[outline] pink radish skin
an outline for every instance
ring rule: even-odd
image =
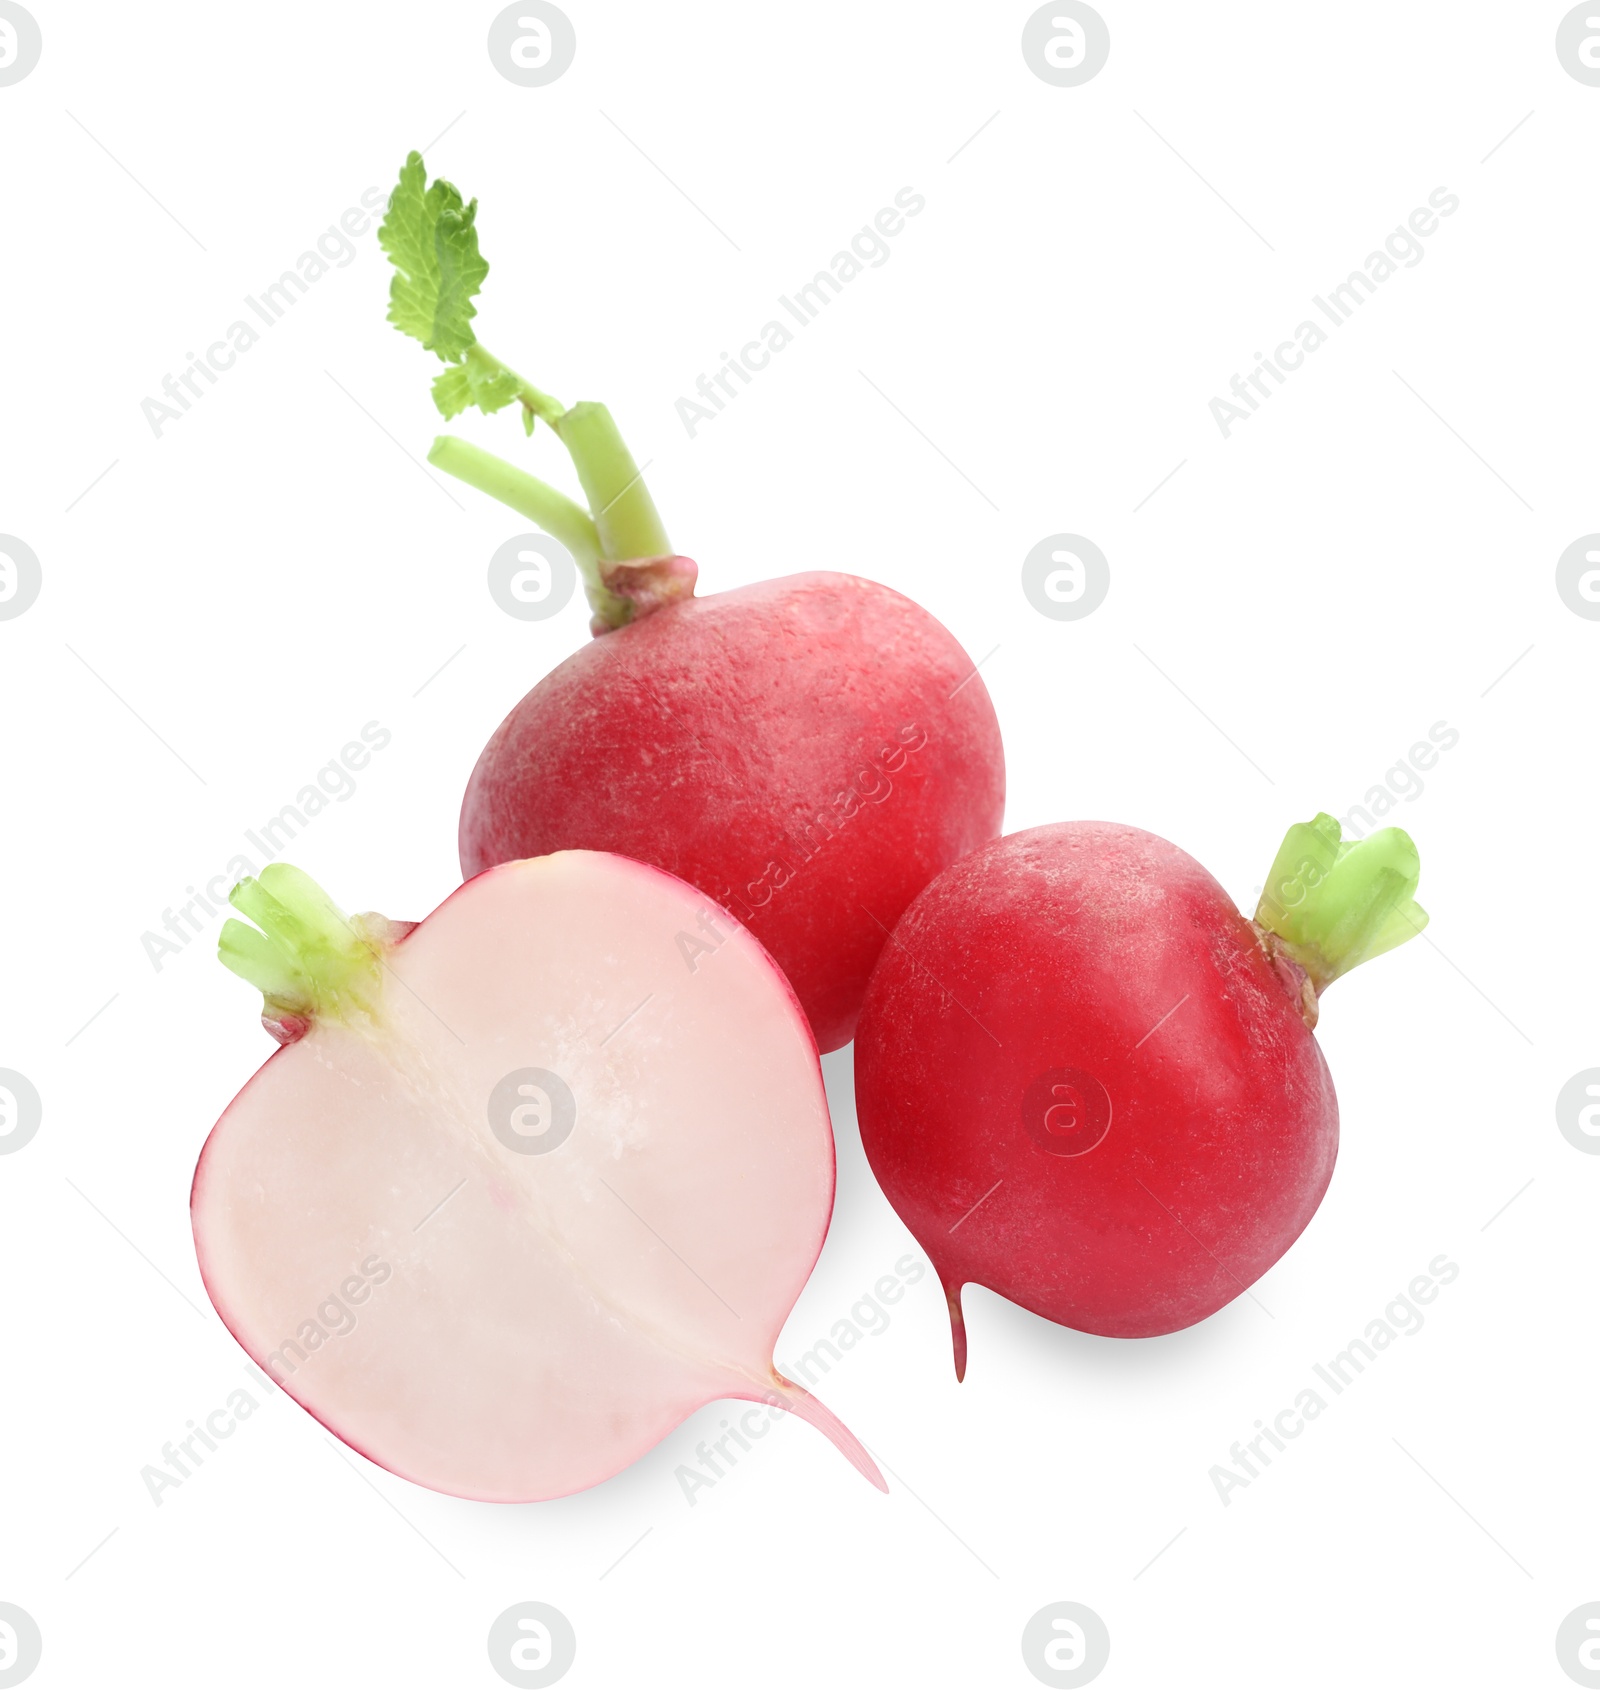
[[[1004,757],[992,703],[966,652],[932,616],[888,587],[850,575],[812,572],[710,596],[670,598],[578,651],[536,686],[496,730],[469,781],[459,822],[462,869],[469,876],[502,861],[573,848],[621,853],[685,878],[749,926],[788,976],[823,1052],[850,1041],[872,966],[899,916],[929,879],[998,832],[1004,805]]]
[[[503,721],[479,759],[463,801],[458,840],[465,877],[500,863],[574,848],[619,853],[685,878],[752,929],[790,978],[823,1052],[849,1042],[880,945],[912,897],[940,870],[999,831],[1004,797],[1003,759],[996,717],[971,661],[936,619],[893,590],[849,574],[809,573],[696,599],[697,565],[672,545],[641,471],[606,406],[589,400],[566,406],[479,342],[474,299],[490,270],[479,246],[478,205],[445,179],[429,181],[420,151],[404,162],[377,237],[393,265],[388,320],[434,355],[433,404],[446,419],[470,410],[517,416],[539,449],[547,439],[565,451],[583,491],[584,506],[526,469],[452,434],[436,438],[427,461],[538,525],[565,548],[583,581],[596,640],[541,681]],[[909,193],[898,202],[913,217],[925,202]]]
[[[878,962],[855,1048],[858,1109],[865,1152],[890,1201],[928,1252],[948,1293],[959,1377],[966,1368],[960,1287],[980,1283],[1048,1319],[1087,1332],[1125,1338],[1171,1333],[1206,1318],[1239,1295],[1286,1252],[1309,1222],[1330,1182],[1339,1135],[1333,1082],[1305,1017],[1305,975],[1185,852],[1147,832],[1100,822],[1031,829],[991,843],[946,872],[913,903]]]
[[[821,1403],[774,1371],[771,1348],[823,1245],[834,1193],[834,1149],[815,1045],[792,991],[759,943],[689,886],[642,864],[582,851],[504,865],[471,880],[424,921],[384,948],[376,1016],[278,1015],[288,1042],[239,1093],[209,1137],[196,1170],[191,1207],[202,1276],[219,1314],[251,1357],[336,1435],[397,1475],[448,1494],[503,1503],[557,1497],[597,1483],[636,1460],[703,1404],[726,1397],[768,1402],[813,1422],[877,1486],[884,1483],[869,1455]],[[489,1098],[508,1072],[551,1070],[571,1088],[576,1114],[569,1135],[542,1154],[511,1149],[490,1129]],[[551,1119],[539,1093],[514,1142]]]

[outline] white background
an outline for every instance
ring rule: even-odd
[[[1085,1602],[1111,1629],[1106,1685],[1566,1684],[1552,1645],[1561,1618],[1597,1597],[1593,1212],[1600,1167],[1557,1133],[1555,1093],[1596,1054],[1594,624],[1556,596],[1556,556],[1597,527],[1594,153],[1600,98],[1557,62],[1559,6],[1350,2],[1337,8],[1104,2],[1112,55],[1093,82],[1060,90],[1031,75],[1018,46],[1029,7],[572,3],[577,62],[547,89],[516,88],[488,60],[489,5],[136,7],[37,0],[44,58],[0,99],[5,205],[0,525],[39,553],[44,590],[0,635],[6,788],[0,1056],[43,1094],[43,1130],[0,1166],[0,1591],[44,1630],[39,1683],[495,1685],[484,1636],[511,1602],[553,1602],[578,1630],[572,1683],[1031,1685],[1018,1642],[1044,1603]],[[513,622],[485,591],[488,555],[527,524],[420,468],[434,431],[427,355],[384,324],[388,272],[371,234],[159,439],[139,407],[369,189],[444,130],[427,163],[481,199],[483,341],[561,398],[608,401],[707,592],[814,566],[866,573],[920,599],[984,664],[1009,754],[1007,829],[1094,816],[1150,827],[1197,855],[1247,907],[1289,822],[1357,803],[1441,720],[1461,736],[1396,815],[1420,844],[1429,935],[1336,986],[1318,1031],[1342,1098],[1342,1156],[1317,1219],[1256,1290],[1192,1331],[1140,1343],[1085,1338],[970,1289],[971,1372],[955,1385],[941,1294],[930,1275],[818,1387],[893,1472],[883,1498],[810,1429],[790,1421],[691,1509],[673,1473],[726,1412],[711,1406],[614,1481],[559,1503],[494,1508],[427,1493],[338,1450],[296,1405],[277,1395],[158,1510],[139,1470],[248,1379],[197,1278],[186,1205],[194,1158],[216,1115],[268,1051],[251,995],[213,961],[214,926],[157,972],[140,940],[373,719],[394,739],[291,853],[347,906],[421,916],[453,888],[458,797],[481,745],[510,704],[586,635],[579,601],[551,622]],[[823,1257],[778,1346],[780,1364],[820,1338],[912,1246],[861,1157],[845,1051],[825,1062],[839,1145],[839,1203]],[[673,405],[908,184],[928,207],[725,413],[690,440]],[[1442,1251],[1461,1267],[1426,1317],[1226,1508],[1207,1475]],[[1224,440],[1206,407],[1442,185],[1461,206],[1250,422]],[[1111,560],[1110,596],[1084,621],[1047,621],[1020,592],[1023,555],[1058,531],[1089,535]],[[514,456],[521,436],[505,416],[461,430]],[[562,479],[547,433],[529,461]]]

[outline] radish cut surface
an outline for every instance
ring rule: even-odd
[[[217,1311],[256,1362],[338,1436],[396,1474],[445,1492],[484,1500],[527,1501],[567,1494],[617,1473],[704,1403],[726,1397],[771,1401],[814,1422],[881,1488],[872,1459],[821,1404],[773,1370],[772,1345],[822,1246],[834,1193],[834,1147],[815,1045],[789,985],[756,940],[683,881],[619,857],[581,851],[504,864],[472,880],[405,936],[378,918],[354,918],[342,975],[262,893],[275,871],[253,884],[266,938],[231,922],[236,944],[299,932],[313,979],[299,1002],[282,982],[268,987],[268,1021],[289,1039],[231,1104],[206,1143],[196,1174],[191,1208],[202,1274]]]

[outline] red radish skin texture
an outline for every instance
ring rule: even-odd
[[[944,868],[998,833],[1004,804],[1004,765],[998,724],[983,682],[957,641],[928,613],[890,588],[847,574],[809,573],[667,605],[579,650],[539,683],[506,718],[482,754],[465,794],[460,823],[461,868],[467,877],[499,862],[573,848],[616,852],[664,869],[698,886],[752,929],[790,979],[824,1052],[851,1040],[868,978],[888,932],[917,892]],[[832,835],[803,831],[820,813]]]
[[[1050,1320],[1090,1333],[1131,1338],[1173,1333],[1207,1317],[1239,1295],[1288,1249],[1313,1216],[1332,1175],[1338,1140],[1336,1095],[1318,1044],[1301,1017],[1296,986],[1276,973],[1253,927],[1204,868],[1172,844],[1135,828],[1088,821],[1036,828],[992,842],[944,873],[911,905],[873,974],[856,1043],[855,1072],[861,1137],[872,1168],[894,1207],[927,1251],[950,1296],[959,1375],[966,1365],[959,1288],[979,1283]]]
[[[249,1355],[332,1432],[392,1472],[443,1492],[488,1501],[542,1500],[593,1485],[635,1460],[704,1403],[723,1397],[773,1401],[815,1422],[880,1485],[872,1460],[821,1404],[774,1373],[771,1347],[823,1244],[835,1189],[833,1141],[815,1046],[789,986],[753,937],[715,911],[716,946],[689,970],[677,936],[705,933],[705,896],[656,870],[614,857],[569,853],[494,869],[464,886],[388,952],[379,1030],[320,1021],[269,1060],[232,1103],[206,1142],[193,1183],[192,1214],[202,1276],[217,1311]],[[498,1080],[524,1067],[554,1071],[570,1086],[578,1111],[569,1137],[542,1155],[511,1150],[490,1131],[487,1102]],[[329,1298],[340,1298],[355,1324],[295,1356],[282,1348],[307,1322],[345,1327]]]

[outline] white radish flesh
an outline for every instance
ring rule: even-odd
[[[503,865],[477,877],[381,955],[370,1013],[310,1014],[309,1030],[269,1060],[218,1121],[198,1164],[191,1207],[202,1274],[217,1310],[249,1354],[328,1428],[379,1464],[413,1481],[466,1498],[522,1502],[572,1493],[620,1471],[704,1403],[726,1397],[772,1401],[818,1424],[871,1480],[883,1486],[872,1459],[822,1405],[773,1370],[772,1345],[819,1252],[831,1212],[835,1173],[831,1129],[813,1038],[789,986],[757,941],[685,882],[613,855],[567,852]]]

